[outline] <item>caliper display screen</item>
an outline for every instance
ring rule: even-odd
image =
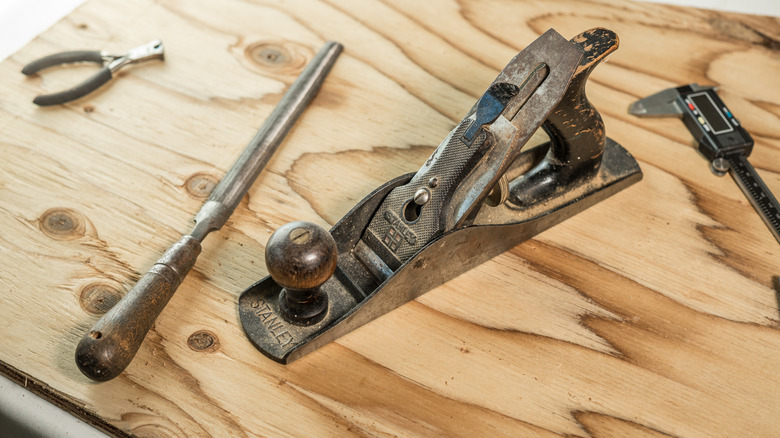
[[[730,131],[733,129],[721,111],[717,107],[710,96],[705,92],[689,95],[689,99],[690,99],[710,126],[712,130],[713,134],[719,134]]]

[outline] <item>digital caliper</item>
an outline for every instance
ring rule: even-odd
[[[641,117],[680,117],[698,143],[698,150],[710,161],[712,172],[719,176],[729,173],[767,225],[780,244],[780,205],[747,159],[752,151],[754,142],[752,138],[723,102],[712,87],[701,87],[697,83],[679,87],[667,89],[634,102],[629,109],[629,113]]]

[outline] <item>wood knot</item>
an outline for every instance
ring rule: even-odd
[[[201,172],[199,172],[190,176],[185,183],[185,190],[192,196],[199,199],[204,199],[209,196],[219,181],[213,176],[209,174]]]
[[[109,310],[122,298],[123,294],[118,288],[110,284],[103,282],[96,282],[87,285],[82,288],[79,299],[79,303],[83,310],[92,315],[101,315],[105,313]]]
[[[298,75],[312,57],[313,53],[311,49],[301,44],[289,41],[261,41],[248,44],[244,50],[244,55],[251,65],[270,73],[288,75]]]
[[[211,352],[216,351],[219,347],[219,341],[215,334],[206,330],[201,330],[192,334],[188,339],[187,343],[192,350],[200,352]]]
[[[73,240],[84,236],[86,231],[86,220],[82,215],[74,210],[65,208],[52,208],[43,213],[39,219],[39,226],[42,232],[52,239],[59,240]]]

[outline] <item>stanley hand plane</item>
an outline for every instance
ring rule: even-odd
[[[619,45],[617,36],[609,30],[597,28],[585,32],[568,41],[551,29],[512,59],[461,122],[450,132],[417,173],[400,176],[379,187],[360,202],[328,232],[309,222],[293,222],[278,229],[266,245],[266,261],[270,275],[248,288],[239,298],[239,314],[245,331],[254,345],[270,358],[287,364],[501,253],[640,180],[642,175],[636,160],[622,147],[606,136],[602,118],[585,96],[585,84],[592,69]],[[550,141],[521,154],[521,149],[540,126],[548,134]]]

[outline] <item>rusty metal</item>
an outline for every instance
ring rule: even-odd
[[[76,362],[82,373],[93,380],[102,381],[110,380],[118,375],[129,365],[152,325],[194,264],[201,251],[201,243],[210,232],[218,230],[223,226],[302,112],[313,99],[342,50],[342,45],[330,41],[318,53],[296,80],[237,160],[213,191],[210,197],[195,217],[195,225],[190,235],[184,236],[168,250],[127,294],[101,318],[82,339],[76,348]]]
[[[616,34],[604,29],[592,29],[568,41],[551,29],[516,56],[504,69],[462,121],[449,134],[418,172],[392,179],[367,196],[330,230],[335,241],[338,259],[336,271],[319,286],[319,292],[327,295],[328,308],[320,320],[307,326],[294,323],[280,311],[284,288],[273,277],[266,277],[243,292],[239,300],[239,312],[244,329],[254,345],[267,356],[281,363],[291,362],[403,304],[640,180],[642,175],[636,160],[617,143],[606,137],[601,117],[585,96],[585,85],[591,70],[618,45]],[[522,147],[540,126],[548,133],[551,141],[521,154]]]

